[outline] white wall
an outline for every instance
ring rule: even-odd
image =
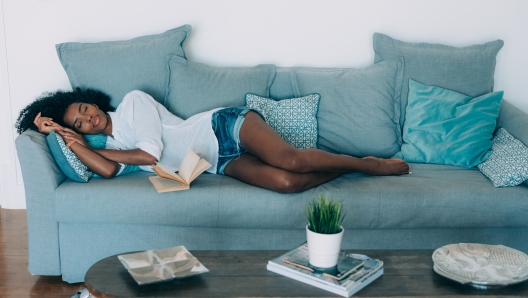
[[[0,31],[0,117],[1,207],[6,208],[25,208],[22,180],[15,156],[13,124],[21,109],[44,91],[69,88],[68,79],[60,64],[55,51],[55,44],[68,41],[87,42],[127,39],[142,35],[158,33],[185,24],[192,24],[193,31],[185,46],[189,59],[217,66],[248,66],[260,63],[272,63],[278,66],[363,67],[372,63],[374,56],[372,48],[372,33],[381,32],[403,41],[441,43],[456,46],[464,46],[503,38],[505,45],[498,55],[495,90],[505,90],[505,98],[528,113],[528,92],[523,92],[528,78],[528,39],[525,31],[528,26],[528,0],[366,0],[362,1],[328,0],[252,0],[211,1],[203,0],[184,1],[140,0],[2,0],[2,27]]]

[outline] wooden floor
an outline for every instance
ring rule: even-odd
[[[84,288],[83,283],[71,284],[62,281],[61,276],[33,276],[28,271],[28,244],[26,214],[26,210],[10,210],[0,209],[0,297],[18,298],[27,297],[46,297],[61,298],[65,297],[70,298],[80,289]]]

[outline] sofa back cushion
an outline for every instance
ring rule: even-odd
[[[127,93],[133,90],[141,90],[153,96],[158,102],[163,103],[166,90],[166,56],[171,54],[186,58],[183,44],[191,30],[191,26],[185,25],[178,28],[172,29],[160,34],[144,36],[122,41],[110,41],[95,43],[85,43],[71,42],[55,45],[61,63],[67,74],[72,87],[83,87],[101,90],[111,97],[111,105],[116,107]]]
[[[305,68],[292,68],[290,72],[293,89],[296,97],[317,93],[321,96],[317,117],[319,129],[318,142],[318,148],[331,152],[348,154],[360,157],[371,155],[388,158],[400,150],[401,142],[400,113],[400,101],[404,64],[401,58],[386,60],[363,69],[327,69]]]
[[[275,77],[275,65],[259,65],[252,67],[213,67],[202,63],[192,62],[177,56],[170,56],[168,60],[168,80],[165,106],[169,111],[182,118],[186,119],[198,113],[221,107],[245,106],[245,96],[249,93],[268,98],[271,86]]]
[[[276,73],[275,78],[270,88],[270,98],[277,100],[288,99],[296,97],[292,87],[290,73],[291,67],[276,67]]]
[[[455,47],[437,44],[403,42],[376,32],[373,37],[373,45],[375,53],[375,63],[395,57],[403,57],[405,61],[404,82],[402,94],[401,117],[400,122],[402,126],[405,119],[405,110],[407,103],[409,88],[409,78],[424,84],[436,86],[458,92],[471,97],[477,97],[493,91],[496,56],[504,43],[501,39],[483,44],[464,47]]]

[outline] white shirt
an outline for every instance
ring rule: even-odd
[[[219,109],[212,110],[194,115],[185,121],[171,113],[162,105],[154,100],[151,96],[141,91],[136,90],[127,94],[114,112],[109,112],[112,122],[112,136],[107,138],[106,149],[130,150],[138,148],[152,155],[161,163],[173,171],[177,171],[187,151],[192,150],[213,165],[207,171],[211,173],[216,173],[218,157],[218,142],[211,125],[212,114]],[[140,166],[141,170],[152,171],[151,166]],[[121,170],[125,169],[123,164]]]

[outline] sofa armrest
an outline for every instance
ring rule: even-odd
[[[513,105],[505,100],[503,100],[501,106],[498,118],[497,119],[497,129],[501,127],[505,128],[512,136],[521,141],[524,145],[528,146],[528,114]],[[528,185],[528,180],[523,183]]]
[[[15,142],[18,157],[22,171],[26,199],[28,234],[28,251],[29,265],[28,269],[32,274],[43,275],[61,275],[59,251],[58,223],[55,218],[55,190],[66,178],[54,160],[50,152],[44,134],[29,130],[17,137]]]
[[[501,127],[505,128],[509,133],[524,144],[528,146],[528,114],[513,105],[505,100],[503,100],[497,120],[497,129]]]

